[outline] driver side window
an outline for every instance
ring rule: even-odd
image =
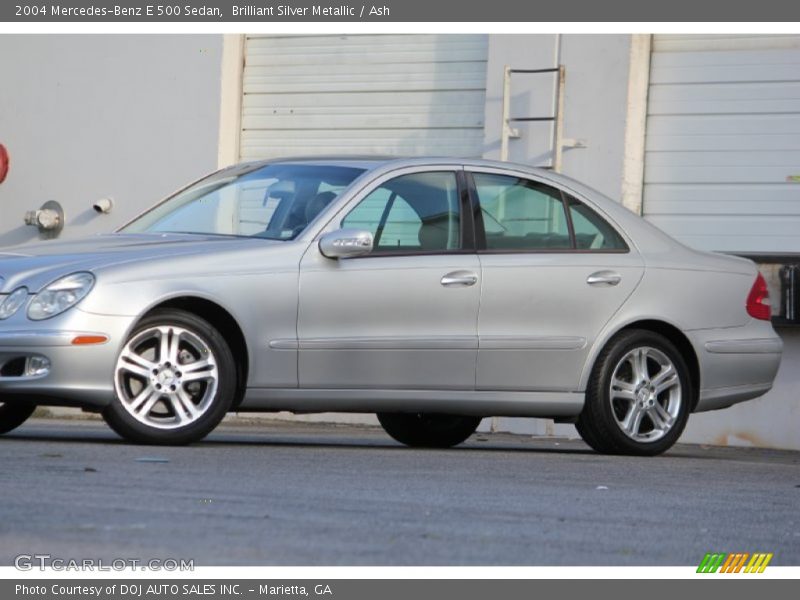
[[[374,252],[403,254],[419,252],[423,253],[452,251],[460,249],[460,216],[459,197],[455,172],[426,172],[401,176],[383,183],[360,202],[343,220],[342,227],[371,231],[374,239]]]

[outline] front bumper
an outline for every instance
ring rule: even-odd
[[[90,314],[76,308],[56,318],[41,322],[21,321],[5,324],[0,322],[0,402],[12,403],[15,399],[45,405],[60,405],[102,408],[113,399],[114,391],[113,377],[117,354],[133,320],[121,317]],[[39,375],[25,375],[24,366],[30,357],[43,357],[49,361],[49,371]],[[103,335],[109,339],[105,343],[88,345],[72,345],[76,336]]]
[[[759,397],[771,389],[780,364],[783,344],[769,322],[753,320],[745,326],[719,329],[698,330],[687,332],[697,354],[700,370],[701,387],[695,412],[700,412],[725,408],[737,403]]]

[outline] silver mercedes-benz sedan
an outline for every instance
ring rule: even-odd
[[[389,435],[410,446],[449,447],[467,440],[485,416],[545,417],[573,424],[590,447],[605,453],[652,455],[666,451],[679,437],[691,412],[716,410],[762,395],[772,387],[783,347],[773,329],[767,287],[752,261],[691,250],[600,193],[552,172],[503,163],[449,159],[314,158],[254,162],[223,169],[188,186],[113,233],[79,241],[50,242],[0,253],[0,433],[24,423],[37,405],[72,405],[99,412],[123,438],[141,443],[184,444],[204,438],[229,411],[374,412]]]

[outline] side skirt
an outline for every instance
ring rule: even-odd
[[[250,388],[237,410],[241,412],[275,412],[284,411],[302,413],[325,412],[354,412],[361,413],[384,412],[437,412],[462,415],[557,418],[578,416],[584,406],[584,394],[579,392],[520,392],[498,391],[391,390],[371,389],[304,389]]]

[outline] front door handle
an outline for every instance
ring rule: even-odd
[[[441,285],[447,287],[463,287],[475,285],[478,280],[478,276],[473,272],[465,270],[458,270],[444,275],[441,280]]]
[[[604,270],[593,273],[589,275],[586,281],[589,285],[600,287],[609,287],[618,285],[621,281],[622,278],[620,274],[616,272],[608,270]]]

